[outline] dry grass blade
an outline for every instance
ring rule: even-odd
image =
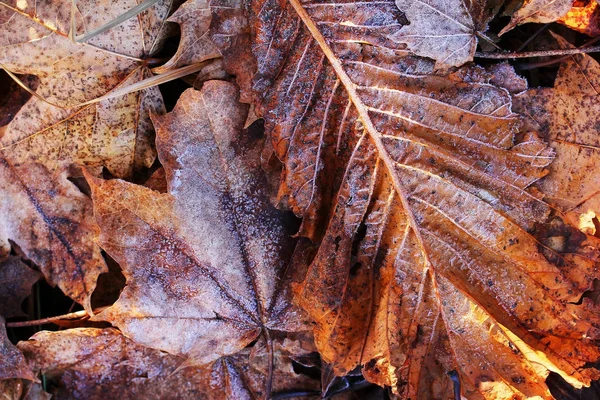
[[[81,43],[86,41],[120,24],[146,10],[155,4],[160,0],[147,0],[132,8],[111,21],[80,36],[76,36],[75,17],[75,12],[77,8],[76,4],[76,0],[72,0],[71,21],[71,29],[69,35],[74,42]]]
[[[127,86],[113,91],[89,101],[71,106],[62,106],[53,102],[49,101],[41,96],[30,88],[11,71],[0,64],[0,67],[21,87],[29,93],[48,104],[61,109],[71,109],[85,106],[126,95],[135,92],[150,88],[181,78],[199,71],[209,64],[210,60],[187,66],[155,76],[142,80]]]
[[[199,71],[207,65],[208,65],[210,60],[208,60],[203,62],[187,66],[152,77],[140,81],[128,86],[116,90],[105,95],[78,105],[79,106],[83,106],[126,95],[127,94],[150,88],[181,78]]]

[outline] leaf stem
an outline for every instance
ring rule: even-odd
[[[89,317],[88,313],[84,310],[80,310],[82,311],[73,312],[66,314],[57,316],[34,320],[25,321],[17,322],[7,322],[6,325],[7,328],[13,328],[30,327],[38,325],[46,324],[61,320],[68,320]],[[94,310],[94,313],[98,313],[108,307],[101,307]]]
[[[476,52],[474,57],[489,59],[502,59],[525,58],[552,56],[561,56],[578,54],[587,53],[600,52],[600,45],[598,46],[569,49],[548,50],[525,52]]]
[[[268,371],[266,380],[265,385],[265,394],[264,399],[269,400],[271,397],[272,386],[274,366],[274,355],[273,342],[268,329],[265,327],[263,327],[263,331],[265,339],[268,359]]]

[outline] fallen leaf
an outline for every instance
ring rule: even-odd
[[[466,2],[459,0],[397,0],[395,4],[406,16],[410,24],[406,26],[396,24],[389,37],[395,42],[406,44],[411,52],[417,55],[431,58],[436,60],[436,68],[441,69],[463,65],[467,62],[472,61],[477,45],[477,36],[485,38],[484,33],[487,29],[487,24],[494,15],[486,7],[486,2],[481,0]],[[378,24],[379,29],[384,27]]]
[[[513,15],[509,24],[500,31],[498,35],[502,35],[512,29],[519,25],[527,23],[549,23],[554,22],[564,17],[569,11],[572,8],[574,0],[525,0],[521,8],[518,9]]]
[[[31,286],[41,278],[41,274],[25,265],[19,257],[11,256],[6,260],[0,263],[0,315],[4,317],[11,317],[24,315],[21,309],[21,304],[26,297],[31,294]]]
[[[97,276],[106,269],[98,248],[93,243],[89,227],[91,204],[67,179],[74,165],[103,166],[116,176],[129,177],[134,171],[151,165],[155,157],[150,112],[163,112],[164,107],[157,87],[83,107],[72,107],[102,95],[118,87],[129,85],[151,75],[143,59],[158,50],[161,28],[171,2],[164,0],[143,13],[83,43],[76,43],[69,40],[71,2],[49,1],[36,8],[37,3],[21,1],[0,2],[0,67],[15,73],[36,75],[40,80],[35,93],[43,99],[34,96],[22,107],[5,129],[0,141],[0,166],[2,218],[7,221],[0,231],[0,245],[5,253],[9,247],[8,239],[16,243],[31,260],[36,263],[50,284],[55,285],[91,312],[89,297],[94,289]],[[134,0],[116,2],[104,1],[78,1],[75,14],[77,35],[106,23],[137,4]]]
[[[37,379],[29,367],[21,351],[11,343],[7,336],[4,318],[0,316],[0,381],[16,379],[14,380],[24,379],[32,381],[37,381]],[[9,385],[15,387],[12,383]]]
[[[101,96],[115,88],[128,85],[151,75],[143,59],[158,50],[153,44],[159,40],[159,34],[171,2],[163,0],[136,19],[132,19],[83,43],[72,42],[69,38],[71,3],[53,0],[37,8],[30,2],[0,2],[0,21],[2,25],[2,39],[0,51],[0,66],[14,73],[31,74],[40,78],[36,93],[47,101],[65,107],[72,107]],[[155,157],[152,142],[153,137],[149,113],[163,110],[162,99],[157,87],[80,108],[58,108],[34,96],[21,109],[9,125],[0,141],[3,156],[15,164],[34,161],[44,164],[50,170],[60,170],[73,163],[106,166],[110,172],[119,177],[130,176],[134,169],[151,165]],[[77,35],[104,24],[136,5],[136,1],[130,0],[115,3],[104,0],[100,2],[77,1],[76,19]],[[140,31],[140,23],[146,28]]]
[[[285,230],[285,215],[269,206],[265,178],[260,169],[261,143],[242,131],[248,107],[239,103],[237,90],[233,84],[210,80],[200,92],[189,88],[181,97],[173,112],[155,119],[159,156],[166,173],[169,193],[161,194],[144,187],[117,180],[107,181],[89,178],[94,202],[94,213],[101,230],[97,241],[122,267],[128,283],[116,304],[97,315],[97,319],[109,321],[138,343],[187,357],[189,365],[201,365],[241,350],[262,333],[267,336],[270,329],[281,331],[304,329],[288,301],[284,277],[287,255],[293,242]]]
[[[42,331],[18,345],[25,355],[32,369],[45,375],[54,396],[58,398],[91,399],[117,398],[122,399],[153,399],[180,398],[213,399],[247,399],[262,398],[263,385],[266,362],[260,362],[264,349],[259,348],[247,349],[235,355],[221,358],[208,366],[180,368],[185,359],[161,351],[145,347],[127,338],[115,329],[79,328],[56,332]],[[275,391],[285,391],[291,389],[318,390],[319,381],[293,372],[287,340],[275,342],[275,365],[273,387]]]
[[[37,264],[48,282],[53,285],[58,285],[65,294],[82,304],[91,313],[90,297],[95,288],[98,275],[107,270],[99,248],[93,242],[92,228],[93,224],[92,207],[90,199],[80,192],[66,177],[66,172],[56,175],[49,172],[42,164],[30,163],[15,165],[0,157],[0,208],[2,223],[0,227],[0,253],[9,254],[11,247],[9,239],[13,241],[26,256]]]
[[[521,111],[529,117],[536,127],[544,133],[557,154],[557,160],[549,166],[550,174],[537,184],[546,196],[546,200],[560,209],[572,225],[591,235],[596,233],[594,218],[600,214],[600,170],[596,161],[600,154],[599,150],[598,127],[600,123],[600,65],[590,56],[581,54],[572,56],[562,63],[555,81],[554,88],[546,88],[532,89],[518,96],[517,103]],[[562,48],[573,47],[561,37],[554,35]]]
[[[551,397],[544,379],[553,370],[575,386],[588,385],[599,373],[585,364],[600,359],[600,352],[594,340],[600,337],[600,318],[588,301],[576,304],[589,285],[590,277],[571,280],[581,270],[556,250],[546,248],[527,231],[548,223],[551,209],[531,185],[547,173],[545,168],[554,158],[553,151],[532,132],[519,133],[520,117],[512,112],[509,91],[489,83],[511,77],[505,71],[501,78],[476,67],[463,68],[450,75],[434,75],[432,62],[408,56],[388,45],[387,34],[375,28],[395,19],[395,12],[385,2],[372,11],[366,3],[326,3],[261,1],[251,3],[255,54],[258,67],[254,89],[261,97],[265,128],[285,167],[279,195],[304,220],[302,232],[321,244],[303,283],[296,286],[297,300],[315,321],[315,340],[321,354],[340,376],[363,364],[363,374],[372,382],[392,387],[402,398],[453,399],[452,382],[447,373],[455,373],[467,398]]]

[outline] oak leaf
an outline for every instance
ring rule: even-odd
[[[257,360],[258,355],[252,355],[253,349],[247,349],[235,355],[221,358],[208,366],[180,368],[185,359],[161,351],[145,347],[127,338],[115,329],[78,328],[59,332],[40,331],[28,341],[20,342],[18,346],[24,353],[31,369],[45,375],[54,396],[58,398],[89,399],[119,398],[124,399],[171,399],[180,398],[225,399],[247,399],[260,398],[265,374]],[[285,340],[276,342],[275,359],[274,390],[279,391],[294,389],[315,390],[315,381],[295,373],[291,367],[291,358],[284,345]]]
[[[391,387],[404,398],[439,399],[454,398],[449,372],[456,373],[465,397],[495,399],[530,397],[552,398],[544,381],[550,370],[558,373],[573,385],[583,386],[599,375],[585,363],[599,359],[600,317],[587,301],[576,304],[591,282],[589,277],[580,278],[579,262],[589,265],[595,279],[599,276],[594,261],[578,255],[575,261],[542,244],[528,232],[547,223],[552,209],[531,186],[548,172],[544,169],[554,158],[553,151],[532,132],[520,132],[521,117],[511,111],[511,96],[507,90],[490,84],[496,78],[477,67],[463,68],[449,75],[434,75],[431,61],[408,56],[390,43],[386,26],[397,17],[391,3],[344,2],[340,3],[258,0],[251,3],[255,54],[258,68],[254,85],[275,151],[285,165],[279,198],[304,219],[301,233],[321,243],[303,283],[296,287],[296,299],[316,322],[315,339],[321,355],[341,375],[361,365],[368,380]]]
[[[10,256],[0,264],[0,315],[4,317],[11,317],[24,315],[21,309],[21,304],[26,297],[31,294],[31,286],[41,278],[41,274],[25,265],[19,257]]]
[[[165,194],[118,180],[104,181],[90,177],[95,216],[101,230],[97,242],[122,266],[127,283],[118,301],[95,318],[117,325],[124,334],[141,344],[186,357],[188,365],[202,365],[242,349],[262,334],[268,339],[270,329],[285,331],[305,329],[288,301],[285,280],[286,255],[291,252],[291,239],[285,230],[285,214],[269,206],[264,177],[260,170],[261,143],[242,130],[248,107],[239,103],[236,86],[225,82],[209,81],[200,92],[192,89],[185,91],[172,113],[153,118],[157,131],[157,149],[166,173],[169,191]]]
[[[36,263],[50,284],[55,285],[91,312],[90,300],[98,275],[106,270],[98,248],[92,242],[92,235],[89,229],[91,202],[67,180],[69,175],[78,174],[72,170],[74,165],[103,166],[116,176],[127,177],[137,170],[151,165],[155,157],[149,112],[162,112],[164,107],[158,87],[80,107],[75,106],[152,75],[144,60],[158,50],[163,22],[169,10],[170,1],[164,0],[138,16],[83,43],[72,42],[70,38],[71,2],[49,1],[38,7],[36,2],[0,1],[0,67],[15,73],[31,74],[40,78],[35,94],[3,129],[0,143],[1,217],[7,221],[0,230],[0,246],[3,252],[9,251],[9,239],[16,243],[31,260]],[[112,2],[106,1],[78,1],[75,16],[75,34],[79,35],[108,22],[137,4],[134,0]]]

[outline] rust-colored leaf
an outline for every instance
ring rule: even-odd
[[[104,181],[90,178],[94,203],[94,213],[101,230],[98,242],[122,267],[128,282],[118,301],[96,318],[111,322],[139,343],[187,357],[189,365],[202,365],[242,349],[263,333],[268,338],[269,329],[284,331],[302,328],[302,324],[288,302],[284,278],[286,255],[290,253],[291,238],[284,231],[284,215],[269,205],[265,178],[260,170],[261,141],[256,140],[242,130],[248,107],[239,103],[236,86],[223,82],[212,81],[205,84],[201,92],[190,89],[183,94],[173,112],[155,119],[159,156],[166,172],[169,192],[164,194],[118,180]]]
[[[32,369],[45,375],[53,395],[57,398],[88,399],[173,399],[177,398],[210,399],[249,399],[262,398],[263,384],[266,373],[266,361],[261,359],[261,346],[245,350],[235,355],[222,358],[207,366],[180,368],[185,359],[145,347],[127,338],[115,329],[78,328],[60,332],[41,331],[27,341],[19,343],[19,347],[24,353]],[[303,355],[289,353],[291,339],[284,339],[275,343],[275,362],[274,391],[295,389],[314,390],[319,382],[295,373],[292,368],[290,356]],[[296,345],[293,350],[303,350]]]
[[[590,0],[584,5],[578,5],[576,1],[574,5],[561,19],[556,21],[574,30],[588,35],[593,37],[600,36],[600,6],[596,0]]]
[[[560,249],[549,247],[528,232],[548,226],[552,209],[531,186],[548,172],[544,169],[554,158],[553,151],[532,132],[519,132],[520,117],[512,112],[509,90],[492,85],[510,78],[511,74],[493,75],[477,67],[463,68],[450,75],[434,75],[431,61],[409,56],[389,44],[389,32],[379,27],[396,19],[395,3],[369,2],[323,3],[293,0],[286,2],[256,0],[252,2],[254,45],[258,68],[254,89],[262,98],[261,109],[273,146],[285,167],[279,197],[304,219],[301,233],[321,243],[304,281],[296,287],[297,299],[316,322],[315,339],[324,360],[332,363],[337,374],[345,374],[360,364],[367,379],[391,387],[405,399],[454,399],[449,373],[456,374],[466,398],[500,399],[533,397],[552,398],[544,381],[550,370],[558,373],[573,385],[583,386],[599,375],[585,363],[599,359],[600,317],[589,301],[576,304],[598,274],[592,257],[567,258]],[[597,244],[593,241],[586,256],[597,256]],[[581,278],[580,262],[592,274]],[[503,82],[512,90],[520,86],[520,82]]]
[[[31,293],[31,286],[41,278],[41,274],[37,271],[33,270],[23,263],[19,257],[11,256],[0,264],[0,315],[5,317],[11,317],[24,315],[21,309],[21,302]]]

